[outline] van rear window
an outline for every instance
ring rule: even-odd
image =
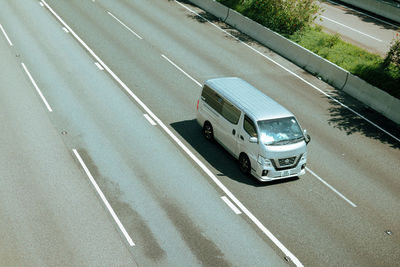
[[[222,109],[222,104],[223,100],[221,96],[220,96],[214,91],[212,89],[205,85],[202,92],[202,96],[205,100],[206,103],[216,111],[219,113],[221,113]]]
[[[238,109],[226,100],[224,99],[213,90],[207,86],[205,85],[203,89],[202,96],[207,104],[220,114],[227,120],[231,123],[233,124],[237,124],[239,120],[240,116],[241,113],[239,109]]]

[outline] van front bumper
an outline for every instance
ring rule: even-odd
[[[305,160],[301,160],[297,165],[297,166],[289,169],[281,170],[277,170],[273,167],[266,167],[262,165],[257,164],[257,168],[256,170],[252,169],[251,174],[259,180],[264,182],[285,179],[293,177],[300,176],[305,174],[305,170],[306,162]],[[265,176],[265,171],[267,171],[267,173]],[[264,170],[264,174],[263,176],[263,172]]]

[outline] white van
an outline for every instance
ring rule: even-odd
[[[285,108],[240,78],[230,77],[228,78],[220,78],[207,80],[204,84],[201,96],[197,103],[197,120],[201,127],[205,138],[209,140],[216,140],[239,161],[240,170],[246,174],[250,173],[261,181],[269,181],[303,175],[305,171],[307,152],[306,146],[310,140],[310,135],[302,131],[294,115]]]

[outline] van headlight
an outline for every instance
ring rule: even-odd
[[[258,155],[258,162],[260,165],[264,165],[268,167],[271,166],[272,166],[271,163],[271,161],[260,155]]]

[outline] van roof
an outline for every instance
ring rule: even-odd
[[[237,106],[250,116],[255,120],[266,120],[294,116],[291,112],[245,81],[236,77],[226,77],[222,78],[217,78],[208,80],[204,83],[212,88],[233,104]]]

